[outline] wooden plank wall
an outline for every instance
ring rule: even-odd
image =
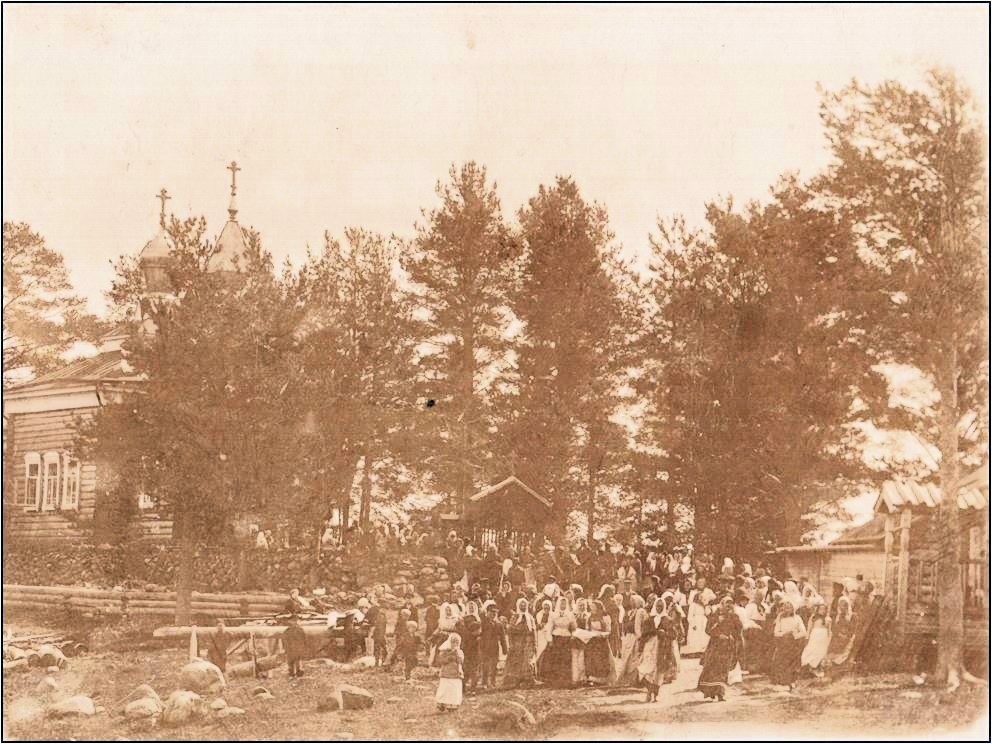
[[[50,451],[73,451],[79,424],[91,420],[96,409],[88,408],[16,414],[13,424],[12,458],[11,463],[14,469],[14,487],[20,491],[24,488],[26,475],[25,454],[32,451],[41,454]],[[40,539],[77,539],[83,536],[83,532],[75,527],[77,518],[91,519],[95,507],[97,483],[97,468],[92,462],[82,462],[80,477],[79,510],[68,515],[55,512],[29,512],[18,506],[11,506],[10,524],[13,535],[22,535]],[[13,494],[4,500],[10,505],[13,500]]]

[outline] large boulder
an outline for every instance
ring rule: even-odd
[[[341,710],[342,701],[337,692],[337,690],[320,698],[317,703],[317,708],[318,712],[332,712]]]
[[[360,710],[370,708],[374,705],[374,697],[370,692],[363,688],[351,685],[338,685],[337,692],[341,700],[341,708],[344,710]]]
[[[84,695],[77,695],[62,700],[49,705],[46,711],[47,716],[51,718],[58,718],[80,716],[91,716],[96,714],[96,707],[94,701],[90,698]]]
[[[182,668],[180,676],[182,688],[200,693],[215,693],[223,689],[226,685],[223,673],[217,666],[203,659],[192,660]]]
[[[137,720],[151,718],[162,714],[163,707],[160,701],[148,697],[144,697],[129,702],[125,707],[123,712],[126,719],[131,720]]]
[[[42,644],[36,651],[37,657],[36,661],[38,666],[62,668],[66,663],[67,659],[59,648],[50,644]]]
[[[196,693],[189,690],[176,690],[169,697],[165,703],[161,718],[161,723],[166,726],[178,726],[202,718],[208,710],[204,700]]]
[[[160,697],[154,689],[148,684],[141,684],[125,698],[125,701],[140,699],[145,698],[149,698],[155,701],[161,706],[162,702]]]

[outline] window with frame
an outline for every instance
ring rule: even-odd
[[[81,464],[79,460],[74,458],[67,454],[63,455],[63,480],[62,485],[61,508],[64,510],[77,510],[79,506],[80,485],[81,475]]]
[[[59,509],[61,490],[60,473],[61,456],[56,452],[46,452],[42,459],[42,494],[41,507],[42,511],[53,511]]]
[[[965,531],[962,549],[962,586],[966,613],[983,615],[987,613],[988,607],[988,591],[989,577],[986,534],[984,524],[972,525]]]
[[[36,452],[25,453],[25,476],[22,489],[18,489],[15,495],[15,504],[31,509],[38,509],[41,487],[41,456]]]

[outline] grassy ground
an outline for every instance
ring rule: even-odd
[[[906,676],[852,678],[808,684],[791,696],[755,679],[733,688],[727,703],[702,703],[692,689],[697,672],[694,662],[687,662],[684,678],[664,689],[661,704],[644,705],[640,694],[615,694],[602,690],[550,690],[500,691],[469,698],[457,712],[439,713],[433,703],[435,680],[430,669],[418,668],[409,683],[400,675],[376,671],[336,672],[309,661],[304,678],[290,681],[282,667],[264,682],[276,698],[266,701],[253,699],[249,691],[259,683],[252,679],[233,679],[221,696],[230,704],[246,709],[245,716],[208,720],[185,727],[169,729],[123,719],[121,701],[140,684],[148,683],[164,698],[178,687],[179,670],[187,658],[183,648],[161,648],[146,641],[150,633],[131,629],[108,629],[91,636],[91,654],[71,660],[68,668],[56,674],[60,690],[40,700],[85,693],[107,710],[90,718],[62,721],[41,719],[18,725],[6,719],[12,701],[33,696],[44,671],[37,669],[9,673],[4,680],[4,738],[59,739],[293,739],[357,739],[555,738],[572,739],[647,738],[675,739],[728,736],[760,738],[778,731],[819,739],[829,735],[900,736],[928,734],[938,736],[972,725],[987,709],[988,687],[965,687],[951,697],[926,688],[916,688]],[[318,713],[317,702],[341,683],[363,686],[377,697],[371,710]],[[504,724],[499,715],[507,699],[523,703],[539,721],[536,728],[521,731]]]

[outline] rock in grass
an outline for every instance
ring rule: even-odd
[[[172,693],[166,701],[160,722],[166,726],[178,726],[200,718],[204,716],[207,708],[203,700],[197,693],[187,690],[177,690]]]
[[[220,710],[227,707],[226,701],[222,698],[217,698],[210,703],[210,708],[214,710]]]
[[[317,707],[318,712],[332,712],[341,710],[341,700],[336,691],[325,696],[318,700]]]
[[[141,684],[124,699],[127,700],[132,700],[145,698],[149,698],[157,702],[161,707],[162,703],[162,700],[155,690],[149,684]]]
[[[124,709],[124,716],[129,720],[137,720],[151,718],[160,715],[163,709],[161,702],[151,698],[145,697],[129,702]]]
[[[94,701],[86,695],[77,695],[54,703],[49,706],[46,711],[46,715],[51,718],[57,718],[83,716],[93,716],[96,712],[96,707]]]
[[[183,688],[200,693],[206,692],[211,693],[218,692],[226,686],[224,675],[217,666],[203,659],[198,659],[190,662],[183,667],[180,674],[181,683]]]
[[[65,656],[59,648],[50,644],[43,644],[37,648],[37,665],[46,667],[51,671],[51,667],[55,667],[54,672],[66,665],[67,660]]]
[[[341,700],[341,706],[343,710],[358,710],[370,708],[374,705],[374,696],[367,690],[363,688],[351,685],[338,685],[337,692]]]
[[[222,709],[218,710],[216,714],[216,718],[224,718],[232,716],[237,716],[244,715],[246,711],[240,707],[232,706],[227,706]]]

